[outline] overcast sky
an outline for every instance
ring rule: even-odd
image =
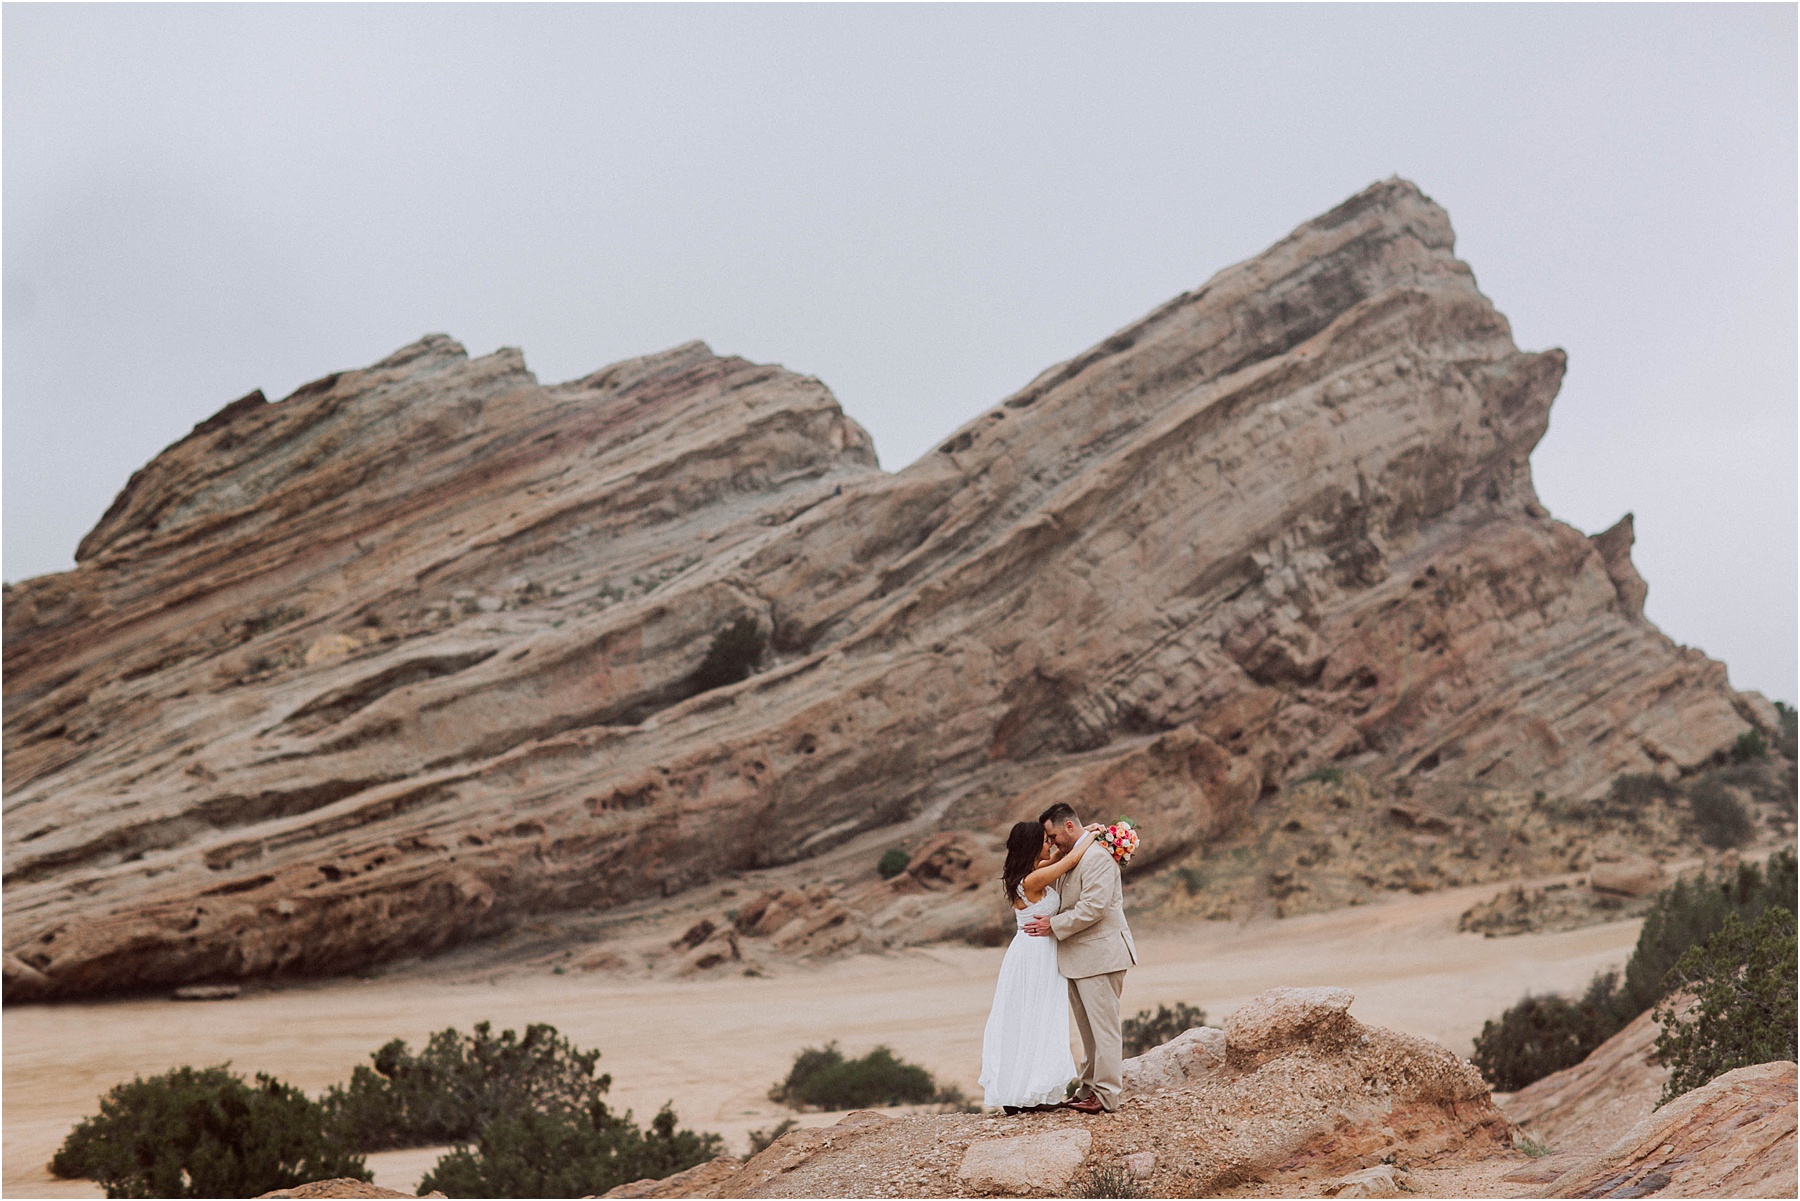
[[[7,4],[3,12],[4,578],[69,568],[72,551],[134,469],[226,402],[258,386],[276,399],[311,377],[366,364],[428,331],[448,331],[476,354],[516,344],[545,383],[687,340],[822,377],[895,470],[1029,378],[1378,179],[1403,174],[1449,209],[1464,257],[1527,349],[1565,347],[1571,365],[1533,471],[1551,512],[1591,534],[1634,510],[1650,616],[1671,636],[1727,661],[1733,684],[1796,699],[1796,606],[1796,9],[1793,5],[1403,6],[132,6]]]

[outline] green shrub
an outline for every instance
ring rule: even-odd
[[[1735,762],[1746,762],[1767,757],[1769,748],[1768,741],[1760,731],[1753,729],[1739,736],[1734,745],[1730,757]]]
[[[1620,1028],[1615,1001],[1616,973],[1596,975],[1583,998],[1574,1001],[1558,996],[1527,996],[1496,1019],[1487,1021],[1476,1040],[1471,1061],[1498,1091],[1515,1091],[1549,1074],[1577,1064]]]
[[[1754,833],[1753,818],[1725,781],[1711,775],[1697,781],[1688,789],[1688,799],[1694,827],[1701,840],[1708,845],[1720,849],[1742,846]]]
[[[629,1117],[618,1118],[597,1103],[587,1112],[524,1110],[488,1123],[474,1146],[459,1146],[442,1157],[420,1183],[419,1192],[440,1191],[450,1197],[509,1198],[596,1196],[625,1183],[648,1177],[661,1178],[709,1160],[722,1152],[719,1136],[677,1129],[677,1117],[666,1105],[653,1120],[649,1132],[640,1131]]]
[[[1704,942],[1722,927],[1727,916],[1733,914],[1750,923],[1772,904],[1795,911],[1797,888],[1797,861],[1794,852],[1785,850],[1772,855],[1764,868],[1748,862],[1718,876],[1705,876],[1693,881],[1679,880],[1655,896],[1631,956],[1627,962],[1619,1001],[1620,1027],[1654,1005],[1667,991],[1666,978],[1689,948]]]
[[[109,1197],[250,1197],[316,1180],[345,1177],[367,1181],[372,1178],[361,1157],[346,1153],[329,1138],[327,1121],[319,1106],[295,1088],[261,1073],[253,1086],[223,1065],[202,1069],[182,1067],[157,1076],[116,1085],[101,1099],[99,1113],[78,1123],[51,1161],[51,1172],[63,1178],[86,1177],[101,1183]]]
[[[877,865],[877,870],[882,879],[890,879],[898,875],[905,870],[910,860],[910,856],[904,851],[898,848],[892,848],[884,853],[880,858]]]
[[[522,1038],[509,1029],[496,1038],[485,1021],[466,1036],[451,1027],[431,1036],[424,1051],[414,1056],[405,1042],[396,1038],[372,1054],[373,1067],[357,1066],[347,1087],[333,1085],[322,1102],[345,1142],[364,1151],[468,1141],[477,1137],[494,1121],[528,1112],[587,1114],[610,1088],[611,1076],[594,1074],[600,1051],[582,1051],[547,1024],[529,1024]]]
[[[753,1156],[770,1146],[789,1131],[797,1127],[797,1121],[792,1118],[787,1118],[769,1130],[751,1130],[748,1135],[750,1154]]]
[[[896,1058],[886,1046],[878,1046],[861,1058],[846,1060],[833,1041],[822,1048],[807,1048],[798,1053],[787,1079],[770,1089],[769,1098],[795,1108],[811,1107],[822,1110],[856,1109],[887,1105],[935,1103],[960,1104],[964,1101],[958,1089],[940,1088],[925,1069]]]
[[[1343,769],[1331,766],[1326,766],[1318,768],[1302,777],[1296,782],[1302,784],[1313,782],[1317,782],[1329,785],[1336,785],[1342,783],[1345,777]]]
[[[1205,1011],[1178,1001],[1173,1008],[1159,1005],[1154,1014],[1148,1009],[1141,1010],[1135,1017],[1125,1019],[1121,1027],[1124,1056],[1130,1057],[1139,1055],[1178,1036],[1191,1028],[1207,1024]]]
[[[1658,1002],[1670,989],[1671,973],[1688,950],[1713,937],[1733,914],[1742,922],[1754,922],[1765,910],[1776,906],[1795,912],[1798,864],[1793,851],[1783,851],[1771,856],[1765,868],[1749,862],[1722,874],[1678,881],[1655,896],[1621,979],[1610,972],[1595,976],[1581,1000],[1529,996],[1484,1025],[1471,1059],[1495,1088],[1509,1092],[1578,1062],[1600,1044]]]
[[[1800,984],[1796,968],[1796,927],[1794,913],[1778,905],[1770,905],[1748,926],[1735,913],[1727,915],[1719,931],[1684,954],[1670,976],[1671,994],[1657,1005],[1657,1022],[1663,1027],[1656,1044],[1657,1057],[1672,1069],[1658,1105],[1738,1067],[1796,1058],[1796,991]],[[1684,1017],[1676,1018],[1675,992],[1692,991],[1696,1004]]]
[[[1091,1166],[1078,1182],[1071,1195],[1078,1198],[1141,1198],[1149,1196],[1148,1191],[1123,1168],[1116,1165],[1097,1164]]]
[[[1780,730],[1776,739],[1777,748],[1786,758],[1793,759],[1800,755],[1800,711],[1782,701],[1775,701],[1774,705],[1780,720]]]
[[[754,617],[745,616],[737,619],[728,627],[714,636],[707,654],[691,679],[696,693],[703,692],[738,682],[748,677],[760,662],[766,647],[766,639]]]

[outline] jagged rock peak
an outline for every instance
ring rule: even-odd
[[[1148,866],[1221,836],[1284,783],[1324,767],[1452,799],[1500,788],[1592,799],[1622,773],[1692,773],[1777,716],[1765,701],[1730,690],[1722,665],[1673,644],[1626,604],[1615,538],[1594,541],[1548,516],[1532,489],[1528,461],[1564,372],[1560,351],[1524,352],[1452,250],[1449,219],[1410,183],[1387,180],[1006,397],[903,472],[881,473],[868,438],[818,380],[688,344],[544,388],[510,350],[471,361],[435,338],[397,365],[342,373],[190,436],[135,475],[74,571],[23,582],[6,593],[5,995],[14,1000],[247,976],[336,972],[489,934],[538,911],[609,906],[700,885],[721,872],[799,861],[896,822],[993,832],[1054,796],[1145,822]]]

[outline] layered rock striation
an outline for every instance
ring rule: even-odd
[[[732,870],[796,861],[901,819],[986,831],[1051,791],[1127,808],[1148,829],[1146,858],[1174,856],[1222,833],[1286,777],[1334,763],[1372,776],[1597,796],[1619,772],[1690,773],[1776,715],[1760,697],[1731,691],[1722,665],[1672,643],[1644,619],[1628,524],[1591,539],[1546,515],[1528,472],[1565,364],[1562,352],[1523,353],[1454,251],[1448,216],[1406,181],[1373,187],[1027,385],[894,475],[818,381],[687,345],[556,386],[539,385],[513,350],[474,359],[438,335],[270,404],[258,392],[227,407],[139,471],[79,549],[77,569],[8,588],[5,619],[5,943],[8,999],[48,998],[214,978],[340,971],[503,929],[524,914],[668,894]],[[752,624],[756,635],[722,663],[723,633]]]

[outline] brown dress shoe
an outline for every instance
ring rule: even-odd
[[[1095,1115],[1107,1112],[1098,1098],[1093,1096],[1088,1096],[1062,1103],[1062,1108],[1089,1115]]]

